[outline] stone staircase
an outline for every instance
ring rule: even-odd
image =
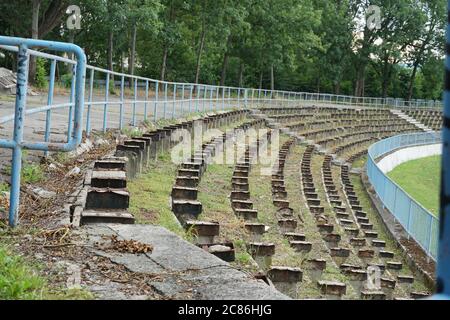
[[[421,130],[425,132],[434,132],[433,130],[420,122],[404,113],[403,111],[399,110],[390,110],[392,114],[393,114],[400,118],[405,120],[409,123],[413,124],[414,125]]]

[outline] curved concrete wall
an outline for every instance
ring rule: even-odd
[[[426,145],[410,147],[401,149],[394,152],[386,156],[381,160],[377,164],[383,173],[387,173],[391,171],[401,164],[409,161],[427,157],[442,154],[442,144],[434,144],[430,145]]]

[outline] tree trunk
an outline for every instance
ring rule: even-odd
[[[259,82],[259,88],[261,91],[263,84],[263,72],[261,69],[260,73]]]
[[[161,81],[165,81],[166,72],[167,66],[167,62],[169,50],[169,44],[167,40],[165,40],[163,44],[163,55],[161,69]],[[173,23],[175,20],[175,12],[173,0],[172,0],[170,4],[168,21],[169,25]]]
[[[275,90],[275,86],[274,71],[274,66],[275,65],[271,64],[270,72],[271,82],[271,89],[272,91]]]
[[[68,41],[73,44],[74,43],[75,33],[72,31],[69,32]],[[69,53],[69,59],[73,60],[75,59],[74,54],[75,53]]]
[[[336,95],[340,95],[341,89],[341,83],[340,81],[336,81],[334,84],[334,91]]]
[[[131,45],[129,69],[129,74],[134,75],[135,71],[135,67],[136,51],[136,45],[137,29],[137,25],[135,21],[133,24],[133,26],[131,40]]]
[[[39,14],[40,10],[41,0],[33,0],[32,7],[32,30],[31,35],[32,39],[38,39],[39,37]],[[36,70],[36,57],[32,56],[30,57],[29,68],[29,81],[31,84],[35,84]]]
[[[121,59],[120,63],[121,67],[121,73],[124,73],[125,69],[124,71],[124,54],[122,51],[121,55]]]
[[[366,65],[361,65],[358,70],[357,73],[357,78],[355,88],[355,96],[359,97],[363,97],[364,95],[364,85],[365,73]]]
[[[166,67],[168,52],[168,47],[169,46],[165,45],[163,51],[163,59],[161,67],[161,81],[165,81]]]
[[[231,35],[230,35],[227,40],[227,44],[226,49],[223,60],[222,67],[221,78],[220,82],[220,86],[224,86],[225,84],[227,70],[229,58],[229,47],[231,43]]]
[[[195,83],[197,84],[199,83],[199,79],[201,64],[201,58],[204,46],[204,44],[206,36],[206,28],[204,23],[203,21],[202,28],[202,32],[199,46],[197,54],[196,72],[195,77]]]
[[[242,88],[243,86],[243,79],[244,69],[244,65],[241,59],[239,69],[239,87]]]
[[[109,31],[108,40],[108,54],[107,52],[108,58],[108,66],[107,68],[112,71],[114,71],[113,68],[113,59],[114,41],[114,35],[112,31],[112,30]],[[111,76],[113,83],[114,81],[114,76]]]
[[[391,74],[392,70],[392,66],[389,63],[387,55],[384,61],[382,79],[383,79],[382,86],[382,98],[387,98],[389,82],[390,82]]]
[[[419,61],[416,61],[414,64],[413,71],[410,78],[408,89],[408,95],[407,99],[408,101],[412,100],[414,85],[415,80],[417,72],[418,67],[419,65]]]
[[[227,51],[224,55],[224,59],[223,59],[221,75],[220,86],[225,86],[226,76],[228,63],[229,57],[228,53]]]

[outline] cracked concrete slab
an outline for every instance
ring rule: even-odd
[[[176,298],[188,292],[192,293],[192,298],[201,300],[205,299],[220,300],[224,299],[239,300],[245,299],[260,300],[286,300],[290,298],[260,280],[255,279],[250,275],[236,269],[227,263],[192,244],[182,239],[178,236],[162,227],[147,225],[93,225],[83,228],[88,234],[89,242],[94,243],[116,234],[120,240],[133,240],[154,246],[153,252],[145,254],[132,254],[109,251],[97,247],[91,250],[97,255],[108,258],[114,263],[122,265],[130,271],[143,274],[160,274],[164,280],[151,281],[150,284],[158,294],[171,298]],[[99,292],[102,288],[97,288]]]

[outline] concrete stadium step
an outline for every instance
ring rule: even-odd
[[[330,233],[323,235],[323,237],[322,237],[326,244],[329,249],[338,247],[342,239],[340,234],[334,233]]]
[[[266,232],[266,231],[267,226],[261,223],[245,223],[245,225],[244,226],[248,233],[249,232],[251,234],[253,243],[254,242],[258,242],[261,241],[262,237]]]
[[[198,196],[198,189],[196,188],[180,187],[176,186],[172,188],[172,191],[171,196],[174,201],[179,200],[185,200],[196,201]]]
[[[299,233],[289,232],[287,232],[282,235],[290,241],[306,241],[306,237],[305,234]]]
[[[175,185],[176,187],[189,188],[197,188],[199,184],[200,179],[197,177],[178,176],[177,176],[176,179]]]
[[[315,283],[321,278],[323,273],[326,269],[327,263],[325,259],[308,259],[303,262],[302,267],[306,276],[311,280],[311,282]]]
[[[90,187],[87,194],[85,207],[87,210],[94,209],[128,209],[129,205],[129,200],[130,196],[129,191],[125,189],[97,188]]]
[[[177,217],[182,221],[193,220],[191,219],[196,220],[198,216],[202,213],[202,206],[201,202],[197,201],[187,200],[176,200],[172,201],[172,210]]]
[[[237,217],[241,218],[246,221],[256,221],[258,217],[258,211],[254,209],[234,209],[234,211]]]
[[[110,209],[112,210],[84,210],[81,214],[81,225],[92,224],[104,223],[106,224],[110,223],[119,224],[134,224],[135,220],[134,216],[125,210],[117,209],[119,210]]]
[[[90,182],[85,181],[85,184],[89,184],[95,188],[106,188],[119,189],[123,189],[127,187],[127,179],[125,171],[117,170],[93,170],[90,178]]]
[[[318,285],[320,289],[322,294],[328,299],[333,300],[338,300],[342,299],[343,296],[346,295],[346,288],[347,290],[346,284],[340,282],[328,281],[318,281]]]
[[[393,259],[394,257],[394,252],[382,250],[380,250],[379,253],[379,257],[385,259]]]
[[[198,221],[193,221],[191,220],[186,222],[185,229],[193,235],[194,235],[196,239],[196,243],[200,245],[209,245],[215,243],[215,237],[219,236],[220,232],[220,226],[218,222]]]
[[[289,241],[290,246],[298,253],[301,253],[303,257],[304,254],[311,252],[312,248],[312,244],[311,242],[301,241]]]
[[[330,254],[331,256],[338,266],[339,266],[345,263],[346,261],[350,256],[350,249],[344,248],[331,248],[330,250]]]
[[[278,220],[278,226],[281,234],[283,234],[295,232],[296,228],[297,230],[298,223],[296,219],[282,219]]]
[[[252,210],[254,205],[252,201],[245,200],[247,201],[241,200],[233,200],[232,199],[231,204],[233,210],[241,210],[243,209],[248,210]]]
[[[267,273],[267,276],[277,289],[281,292],[295,299],[298,295],[298,283],[302,282],[303,278],[303,272],[301,269],[288,267],[273,266]]]
[[[266,243],[252,242],[247,244],[247,251],[253,258],[261,269],[265,271],[269,270],[272,264],[272,257],[275,253],[275,244],[271,243]]]
[[[364,300],[386,300],[386,294],[382,291],[361,291],[361,299]]]
[[[235,250],[234,245],[231,241],[226,243],[220,243],[202,244],[204,245],[198,244],[199,248],[200,247],[209,253],[226,262],[234,262],[235,260]]]

